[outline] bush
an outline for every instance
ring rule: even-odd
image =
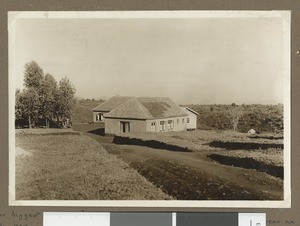
[[[265,105],[255,104],[253,105],[243,105],[244,113],[242,117],[240,118],[238,126],[238,131],[242,132],[246,132],[250,130],[250,129],[254,129],[258,132],[263,132],[282,133],[284,128],[283,119],[283,104],[273,105]],[[220,129],[225,130],[232,129],[232,125],[226,116],[226,113],[231,106],[232,105],[191,105],[187,106],[199,113],[197,123],[197,128],[202,129]]]

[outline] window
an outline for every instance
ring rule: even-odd
[[[189,117],[188,119],[187,117],[187,123],[191,122],[190,121]]]
[[[102,113],[98,113],[97,115],[96,113],[96,121],[103,121],[103,114]]]
[[[151,129],[150,127],[151,132],[155,132],[156,130],[156,123],[155,122],[151,122]]]
[[[166,129],[166,125],[165,121],[160,121],[160,131],[165,131]]]
[[[185,121],[183,117],[182,122],[183,124]]]
[[[121,133],[125,133],[130,132],[130,122],[122,122],[121,120],[120,125],[120,131]]]
[[[179,124],[179,119],[177,119],[177,124]]]
[[[173,130],[174,128],[174,121],[172,120],[168,120],[168,130]]]

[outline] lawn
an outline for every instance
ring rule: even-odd
[[[19,133],[16,137],[16,199],[19,200],[136,200],[153,199],[158,200],[171,199],[173,198],[162,192],[162,190],[156,187],[139,174],[127,164],[113,155],[107,153],[105,149],[98,143],[88,136],[77,133],[54,134],[49,132],[49,134],[37,135],[38,134]]]

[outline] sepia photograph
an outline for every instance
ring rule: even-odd
[[[290,11],[188,11],[44,12],[9,12],[8,19],[9,45],[9,197],[10,205],[27,205],[122,206],[179,207],[290,207],[291,198],[290,155]]]

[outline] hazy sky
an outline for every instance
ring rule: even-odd
[[[266,103],[275,104],[283,102],[283,55],[282,22],[280,18],[202,19],[196,19],[26,19],[18,19],[16,23],[16,31],[13,43],[15,57],[12,62],[16,72],[16,86],[22,89],[25,63],[34,60],[42,67],[45,73],[50,73],[58,80],[66,75],[76,87],[77,95],[84,98],[99,98],[105,96],[123,95],[130,96],[168,96],[179,104],[234,103],[240,104],[259,103]]]

